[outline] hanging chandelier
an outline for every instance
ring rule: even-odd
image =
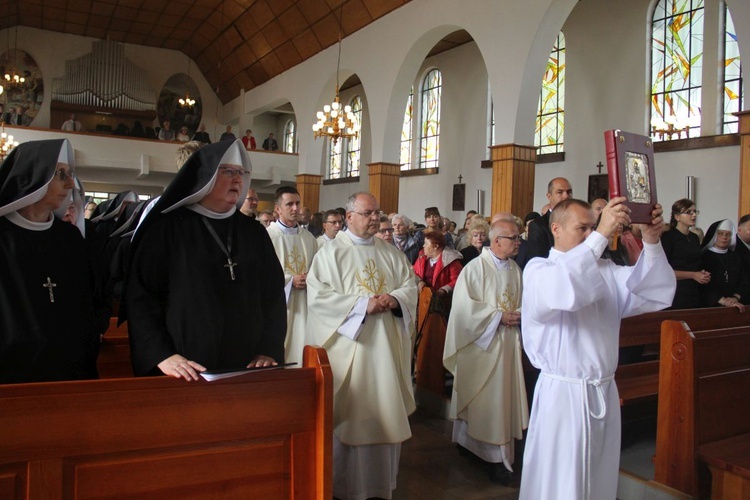
[[[317,121],[312,127],[314,134],[314,138],[323,137],[329,137],[334,145],[342,138],[355,138],[359,136],[360,126],[351,110],[351,106],[341,107],[339,96],[339,76],[341,53],[341,43],[342,39],[341,34],[341,16],[340,14],[339,24],[338,55],[336,73],[336,86],[335,97],[333,101],[330,105],[326,104],[322,111],[317,112]],[[343,2],[341,9],[343,13]]]
[[[5,160],[6,156],[10,153],[12,149],[19,145],[19,142],[14,140],[14,135],[8,135],[5,131],[5,125],[3,122],[2,127],[2,131],[0,134],[0,161]]]
[[[5,81],[2,87],[0,87],[0,95],[5,90],[15,90],[21,87],[25,81],[24,77],[17,73],[16,64],[10,65],[10,52],[9,29],[8,32],[8,57],[6,61],[8,64],[4,78]],[[16,63],[17,51],[17,28],[16,26],[14,50],[13,51],[14,63]]]
[[[191,108],[195,105],[196,101],[190,98],[189,93],[189,88],[191,80],[190,77],[190,67],[191,63],[189,55],[188,58],[188,79],[186,84],[186,88],[185,97],[178,100],[180,107],[185,108]]]

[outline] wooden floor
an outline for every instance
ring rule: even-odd
[[[491,482],[482,463],[477,460],[460,456],[455,444],[451,442],[452,422],[437,416],[430,416],[420,409],[410,418],[413,437],[402,445],[402,449],[398,479],[398,486],[393,495],[393,500],[449,500],[460,499],[464,500],[491,499],[510,500],[518,498],[518,483],[511,487],[507,487]]]

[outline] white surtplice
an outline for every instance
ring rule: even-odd
[[[619,330],[621,318],[663,309],[671,305],[676,285],[674,273],[668,263],[661,245],[644,243],[644,250],[634,267],[623,267],[599,258],[607,244],[607,238],[594,231],[583,243],[565,253],[552,249],[547,259],[535,258],[525,268],[522,307],[522,332],[524,348],[533,365],[542,371],[535,391],[525,453],[520,498],[529,500],[548,499],[612,499],[616,497],[620,449],[620,423],[619,396],[613,377],[618,361]]]
[[[317,249],[317,244],[313,235],[305,229],[298,226],[291,228],[285,226],[277,222],[269,224],[268,232],[285,275],[285,292],[287,303],[287,332],[285,340],[285,363],[293,362],[302,365],[302,355],[305,343],[307,315],[307,290],[294,288],[292,282],[294,275],[304,274],[308,272]]]

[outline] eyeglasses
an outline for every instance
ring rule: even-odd
[[[56,171],[53,175],[53,177],[57,177],[61,182],[65,182],[70,179],[74,179],[76,175],[75,171],[71,170],[65,170],[61,169]]]
[[[229,167],[222,166],[217,170],[224,176],[233,179],[238,176],[247,175],[251,173],[246,170],[241,170]]]
[[[376,211],[367,211],[363,212],[351,211],[351,213],[353,213],[357,214],[366,218],[371,218],[374,216],[379,216],[380,211],[378,210],[374,210]]]
[[[386,228],[384,229],[380,229],[379,228],[378,233],[382,234],[393,233],[395,229],[391,228]]]
[[[249,200],[257,202],[260,200],[256,197],[246,197],[246,200]],[[232,177],[234,177],[233,175]]]
[[[497,238],[506,239],[510,240],[514,243],[516,243],[520,241],[521,240],[521,236],[519,235],[515,235],[517,236],[497,236]]]
[[[699,215],[700,213],[700,211],[691,209],[680,213],[679,215],[691,215],[689,216],[695,215]]]
[[[337,220],[333,221],[329,220],[330,221],[324,221],[325,224],[342,225],[343,225],[343,222],[341,220]]]

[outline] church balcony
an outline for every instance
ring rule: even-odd
[[[75,150],[76,170],[87,191],[117,192],[131,189],[143,194],[158,196],[177,173],[176,152],[181,143],[116,136],[106,134],[65,132],[54,129],[6,126],[4,131],[13,136],[19,143],[37,140],[68,138]],[[298,154],[292,154],[255,150],[249,152],[253,167],[252,186],[264,198],[271,196],[280,185],[294,185],[299,168]]]

